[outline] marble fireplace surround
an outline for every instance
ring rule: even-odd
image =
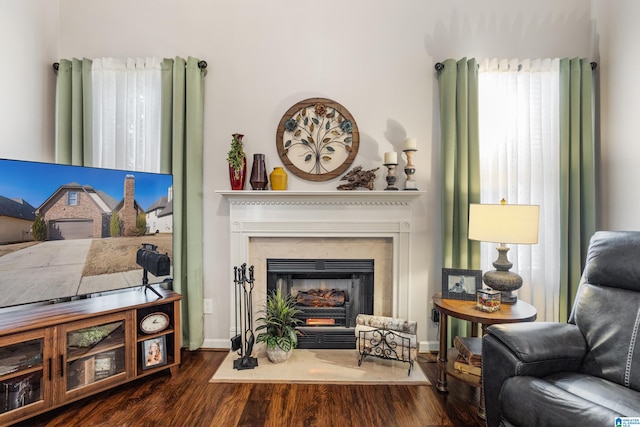
[[[305,192],[283,191],[218,191],[229,202],[230,232],[230,269],[241,264],[255,265],[254,312],[266,295],[266,258],[329,258],[374,259],[374,313],[408,319],[411,294],[410,261],[412,209],[411,202],[423,193],[418,191],[323,191]],[[230,337],[234,332],[235,314],[232,309],[230,323]]]

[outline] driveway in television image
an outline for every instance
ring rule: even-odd
[[[159,234],[157,235],[122,238],[79,239],[43,241],[22,249],[0,256],[0,306],[9,306],[41,301],[54,301],[59,299],[132,287],[142,286],[143,269],[135,263],[135,254],[144,242],[156,243],[159,248],[171,248],[172,234]],[[124,268],[118,265],[116,253],[124,256],[131,264]],[[171,276],[157,277],[149,273],[149,283],[158,283]],[[171,249],[161,252],[171,254]]]
[[[92,239],[77,239],[75,240],[57,240],[41,242],[37,244],[0,257],[0,306],[8,305],[21,304],[28,302],[54,299],[62,296],[76,295],[81,282],[81,276]]]

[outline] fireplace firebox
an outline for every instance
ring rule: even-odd
[[[354,334],[357,314],[373,314],[374,278],[374,259],[267,259],[267,292],[278,289],[286,295],[292,295],[297,300],[297,307],[302,313],[299,317],[302,323],[298,328],[302,335],[298,339],[298,348],[316,349],[320,348],[351,349],[356,347],[355,332]]]

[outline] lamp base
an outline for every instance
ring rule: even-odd
[[[494,271],[485,272],[483,276],[483,280],[486,285],[493,289],[501,292],[501,302],[504,304],[515,304],[517,301],[517,296],[513,295],[512,291],[519,289],[522,285],[522,277],[516,273],[508,271],[498,271],[494,270]]]
[[[511,293],[520,288],[523,282],[522,277],[516,273],[509,271],[513,264],[508,260],[507,255],[509,248],[502,244],[496,248],[499,255],[497,260],[492,265],[497,269],[493,271],[487,271],[483,276],[483,280],[486,285],[495,290],[501,291],[501,299],[503,304],[515,304],[517,301],[517,297]]]

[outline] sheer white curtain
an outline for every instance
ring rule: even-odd
[[[481,203],[498,203],[503,198],[510,204],[540,204],[540,220],[539,243],[535,245],[510,245],[509,258],[514,265],[512,269],[523,277],[523,286],[517,293],[519,298],[532,304],[537,308],[539,321],[558,321],[559,305],[560,262],[559,105],[559,59],[529,60],[494,60],[481,60],[479,70],[480,159]],[[492,263],[497,257],[496,244],[482,243],[481,248],[482,271],[494,270]]]
[[[93,113],[93,166],[151,172],[160,172],[161,94],[161,58],[130,58],[126,59],[110,58],[93,59],[92,69]]]

